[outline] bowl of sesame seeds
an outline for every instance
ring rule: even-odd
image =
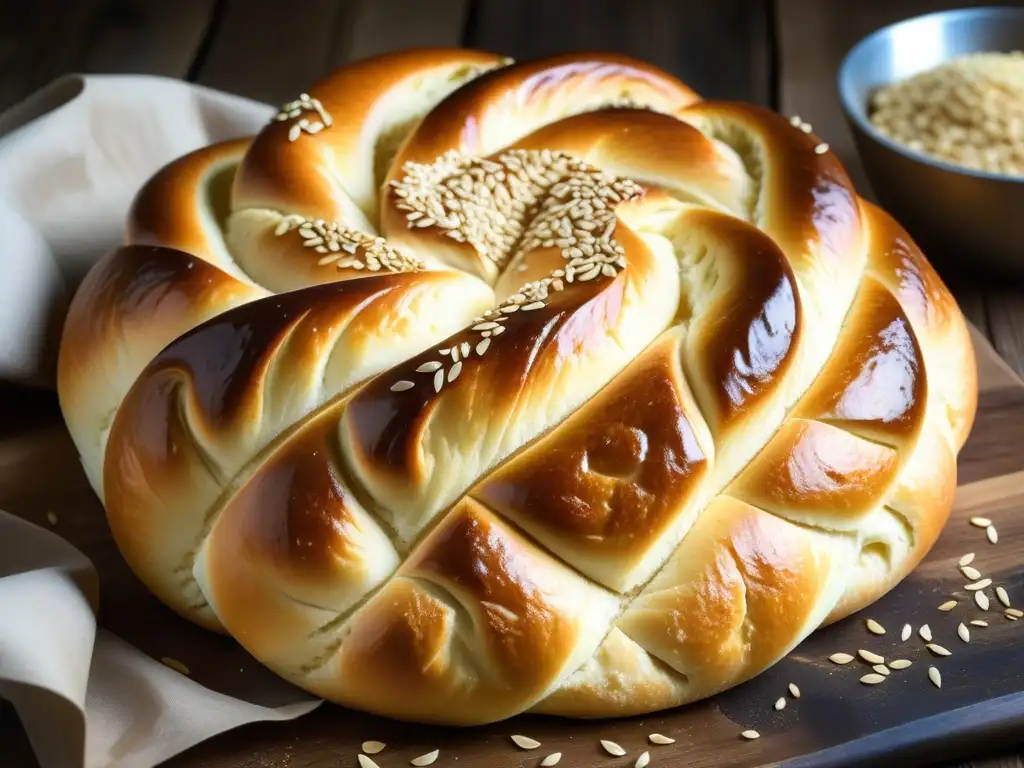
[[[940,261],[982,264],[1006,274],[1024,276],[1024,7],[967,8],[928,14],[882,28],[860,41],[845,57],[838,72],[838,92],[862,162],[879,202],[888,209],[929,253]]]

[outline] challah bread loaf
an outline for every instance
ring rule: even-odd
[[[942,282],[898,223],[858,197],[838,160],[815,138],[769,110],[705,101],[667,74],[618,55],[581,54],[519,64],[483,52],[436,50],[393,54],[348,66],[288,105],[257,137],[199,151],[164,168],[140,193],[129,222],[129,244],[97,265],[75,299],[62,346],[60,390],[65,416],[126,561],[158,598],[190,620],[231,635],[278,674],[331,701],[399,718],[461,724],[488,722],[528,711],[583,717],[636,714],[699,700],[760,673],[820,626],[866,606],[896,584],[926,555],[948,517],[956,482],[956,455],[972,425],[976,403],[975,366],[965,321]]]

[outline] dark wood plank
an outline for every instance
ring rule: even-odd
[[[203,84],[274,104],[291,99],[344,62],[391,50],[415,46],[456,46],[460,44],[468,9],[468,0],[440,0],[426,4],[415,0],[391,0],[384,2],[369,0],[294,0],[284,3],[279,0],[226,0],[216,34],[192,78]]]
[[[762,0],[733,0],[669,2],[662,0],[638,0],[628,3],[617,0],[562,0],[477,0],[467,30],[467,45],[492,50],[517,58],[529,58],[577,49],[605,49],[636,56],[668,70],[707,98],[738,99],[769,105],[772,100],[772,58],[769,44],[770,4]]]
[[[180,3],[163,0],[38,0],[28,3],[5,0],[0,5],[0,111],[57,77],[71,72],[156,74],[177,77],[184,77],[198,48],[211,17],[214,0],[190,0]]]

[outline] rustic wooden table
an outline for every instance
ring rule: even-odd
[[[834,73],[843,54],[860,37],[881,25],[932,10],[975,3],[921,0],[631,0],[340,0],[33,0],[0,0],[0,111],[56,77],[73,71],[157,74],[181,78],[275,104],[283,102],[339,64],[386,50],[417,45],[467,45],[527,58],[569,49],[613,49],[644,58],[674,73],[705,96],[762,103],[811,122],[845,162],[861,191],[870,196],[834,91]],[[942,272],[968,316],[1018,372],[1024,372],[1024,285],[1012,285],[942,263]],[[3,387],[0,444],[38,421],[57,417],[54,397]],[[30,753],[12,711],[0,704],[0,765],[31,765]],[[978,758],[968,764],[977,768],[1024,767],[1024,746],[1018,754]],[[209,766],[202,746],[173,763],[185,767]]]

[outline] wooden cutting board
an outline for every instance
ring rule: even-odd
[[[994,594],[995,583],[1004,585],[1015,605],[1024,605],[1024,385],[979,334],[974,334],[979,362],[980,401],[976,425],[959,461],[960,485],[953,515],[940,540],[923,564],[897,589],[862,613],[813,635],[783,661],[750,682],[704,702],[660,714],[614,721],[577,721],[531,716],[482,728],[446,729],[397,723],[326,705],[297,722],[248,726],[204,743],[167,764],[181,768],[356,766],[360,742],[371,739],[387,742],[388,748],[375,758],[381,767],[405,766],[412,757],[440,748],[437,766],[536,767],[546,754],[562,752],[560,767],[632,766],[643,751],[651,751],[651,766],[719,767],[768,766],[907,765],[943,761],[1024,741],[1024,621],[1007,621]],[[102,508],[89,489],[52,397],[29,405],[0,405],[0,508],[47,526],[47,512],[59,513],[54,528],[94,560],[101,577],[101,624],[157,658],[168,656],[186,663],[195,679],[214,689],[272,706],[294,698],[294,691],[270,674],[229,639],[209,634],[179,619],[152,598],[132,576],[108,536]],[[861,648],[914,662],[879,686],[863,686],[857,680],[871,670],[861,661],[838,667],[827,658],[838,651],[854,654]],[[978,553],[973,565],[993,580],[991,611],[980,612],[967,591],[956,561],[969,551]],[[19,744],[0,761],[6,767],[34,764],[16,725],[0,718],[0,744]],[[947,659],[931,656],[916,631],[927,622],[938,642],[953,652]],[[967,523],[975,514],[992,518],[999,531],[999,544],[989,544],[984,531]],[[957,624],[974,619],[988,620],[989,628],[972,627],[969,645],[957,638]],[[518,732],[543,742],[539,749],[521,752],[508,738]],[[599,746],[602,739],[615,741],[629,753],[624,757],[611,757]],[[868,634],[863,623],[868,615],[887,627],[883,638]],[[676,739],[673,745],[651,746],[646,737],[654,731]],[[930,664],[942,670],[942,690],[927,680]],[[954,611],[940,613],[936,607],[952,597],[959,601]],[[909,622],[916,632],[908,642],[900,641],[900,629]],[[746,742],[739,732],[756,728],[762,738]],[[786,693],[789,682],[800,687],[799,700]],[[782,712],[772,706],[781,695],[788,701]]]

